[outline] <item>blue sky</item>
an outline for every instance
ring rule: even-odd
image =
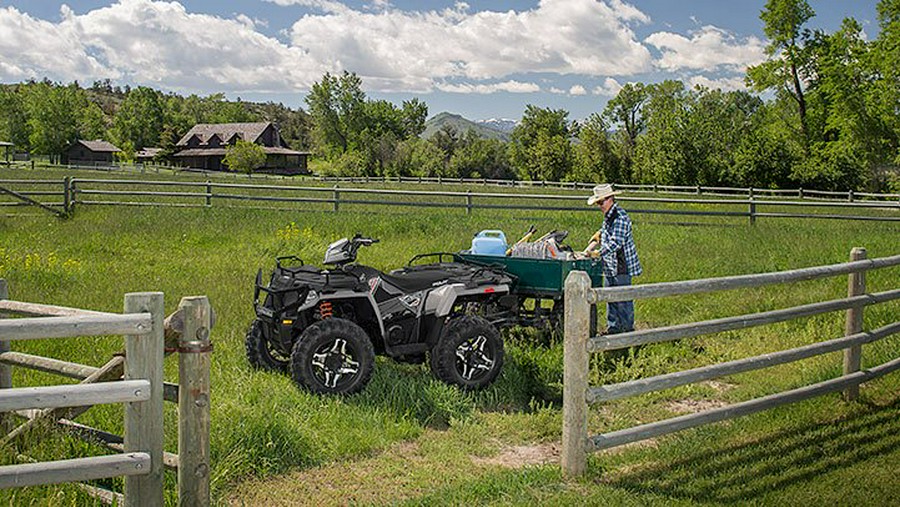
[[[759,16],[765,0],[552,0],[530,1],[470,0],[466,2],[393,0],[234,0],[230,1],[76,0],[67,2],[0,0],[0,82],[11,83],[33,78],[88,84],[107,77],[117,84],[143,85],[184,94],[224,93],[231,98],[280,102],[292,107],[303,107],[308,88],[326,72],[356,71],[368,96],[398,102],[415,97],[428,103],[430,116],[447,110],[471,119],[520,118],[527,104],[570,111],[570,119],[581,119],[600,110],[624,83],[677,79],[714,88],[741,89],[745,68],[763,60],[766,42]],[[877,36],[876,1],[808,0],[816,15],[807,26],[833,32],[848,15],[860,21],[869,39]]]

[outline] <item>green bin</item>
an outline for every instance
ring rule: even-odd
[[[579,270],[587,272],[592,282],[592,287],[601,287],[603,282],[602,275],[602,262],[598,259],[562,260],[480,255],[461,252],[457,255],[463,260],[485,265],[498,265],[504,267],[507,272],[517,277],[518,281],[515,290],[519,292],[546,295],[558,295],[562,293],[566,277],[571,270]]]

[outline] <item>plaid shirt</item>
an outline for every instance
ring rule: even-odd
[[[637,253],[632,233],[632,223],[627,213],[618,204],[614,204],[605,215],[601,231],[601,238],[599,254],[603,261],[603,271],[606,276],[616,276],[617,274],[628,274],[635,277],[643,272]],[[625,266],[620,273],[619,260],[624,260]]]

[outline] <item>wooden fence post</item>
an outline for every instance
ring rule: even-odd
[[[74,178],[70,180],[69,187],[70,199],[69,208],[70,212],[74,212],[75,207],[77,202],[77,179]]]
[[[472,194],[471,190],[467,190],[466,199],[466,215],[470,215],[472,211]]]
[[[210,506],[209,482],[210,478],[209,458],[210,404],[210,382],[209,378],[211,345],[210,340],[211,314],[210,306],[206,296],[184,297],[179,304],[179,310],[183,313],[184,323],[183,333],[179,336],[179,408],[178,453],[179,457],[178,478],[178,502],[180,506]]]
[[[212,203],[212,185],[210,180],[208,179],[206,182],[206,190],[205,203],[206,207],[211,207]]]
[[[565,310],[564,325],[564,368],[563,391],[563,419],[561,465],[565,477],[572,478],[582,476],[586,469],[587,423],[587,413],[586,392],[588,387],[589,357],[587,350],[590,305],[586,298],[591,286],[590,278],[584,271],[571,271],[565,280],[564,305]]]
[[[340,195],[339,188],[337,184],[335,184],[333,188],[333,212],[336,213],[339,211],[339,207]]]
[[[12,388],[12,377],[11,379],[12,366],[5,364],[0,364],[0,389]],[[11,414],[0,414],[0,428],[6,434],[11,428],[10,424],[12,423]],[[0,300],[8,299],[9,295],[8,290],[8,285],[5,279],[0,279]],[[10,351],[10,341],[6,340],[0,340],[0,353]]]
[[[751,196],[749,200],[749,213],[750,225],[754,225],[756,221],[756,204],[752,196]]]
[[[844,350],[843,361],[843,374],[847,375],[859,371],[861,366],[861,345],[856,345]],[[845,329],[846,336],[862,332],[863,328],[863,305],[847,310]],[[865,294],[866,286],[865,271],[858,271],[848,275],[848,297]],[[866,249],[861,247],[851,249],[850,262],[867,259]],[[850,401],[857,399],[859,394],[859,384],[848,387],[843,393],[844,399]]]
[[[146,452],[151,456],[150,471],[147,475],[129,476],[125,478],[125,506],[158,507],[164,506],[163,483],[163,402],[164,308],[163,294],[159,292],[125,294],[125,313],[150,313],[152,317],[152,329],[149,334],[125,336],[126,361],[124,379],[146,379],[150,381],[151,398],[146,401],[125,404],[125,429],[124,440],[125,452]]]
[[[70,215],[71,199],[70,187],[71,185],[71,176],[65,176],[63,183],[63,202],[64,212],[66,215]]]

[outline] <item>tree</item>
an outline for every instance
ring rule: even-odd
[[[669,80],[648,87],[648,100],[643,109],[646,120],[646,129],[637,144],[634,164],[635,180],[642,183],[649,182],[664,184],[696,185],[696,168],[692,163],[691,145],[686,128],[689,110],[694,97],[684,86],[682,82]]]
[[[27,126],[29,130],[29,144],[35,153],[49,156],[51,161],[58,160],[67,147],[73,143],[78,137],[78,120],[80,116],[79,102],[79,92],[84,93],[76,84],[65,86],[57,86],[47,81],[26,86],[25,103],[27,115]]]
[[[320,82],[314,83],[306,100],[313,125],[313,136],[319,150],[327,154],[342,154],[350,148],[354,134],[359,133],[364,119],[364,109],[366,97],[361,88],[361,80],[356,74],[345,71],[340,77],[326,73]]]
[[[733,91],[727,92],[699,87],[691,94],[691,99],[686,102],[689,108],[684,119],[684,134],[689,157],[688,164],[693,166],[697,184],[711,186],[733,184],[731,169],[734,164],[734,154],[742,139],[750,135],[755,125],[752,120],[762,102],[759,98],[742,91]]]
[[[448,176],[442,153],[437,147],[430,143],[417,137],[413,137],[400,142],[397,147],[395,160],[390,171],[391,175],[401,176],[405,175],[427,177]]]
[[[256,169],[263,166],[266,161],[266,154],[262,146],[249,141],[238,140],[235,144],[227,147],[223,162],[232,170],[249,174]]]
[[[511,167],[507,155],[507,144],[497,139],[480,138],[474,130],[469,130],[458,140],[458,144],[454,149],[449,160],[447,175],[462,178],[476,178],[480,177],[492,179],[511,179],[515,177],[515,173]]]
[[[113,137],[117,143],[122,144],[130,141],[136,150],[159,145],[159,133],[163,130],[164,118],[164,108],[160,92],[147,87],[140,86],[130,91],[116,112],[113,121]]]
[[[881,0],[877,6],[877,10],[880,30],[877,38],[874,42],[869,62],[872,68],[877,71],[880,78],[874,83],[869,98],[875,108],[880,119],[890,132],[885,140],[886,148],[892,154],[894,169],[894,176],[900,185],[900,155],[900,98],[900,0]]]
[[[609,137],[608,128],[603,116],[595,113],[588,117],[580,129],[578,138],[580,142],[575,147],[575,163],[573,172],[569,175],[571,179],[577,181],[606,182],[615,182],[622,183],[627,180],[622,170],[622,161],[614,151]]]
[[[22,86],[12,86],[0,85],[0,140],[13,143],[18,149],[27,151],[29,147],[29,132],[27,124],[27,115]]]
[[[602,116],[615,125],[621,126],[619,139],[622,146],[623,161],[627,169],[631,167],[638,137],[645,127],[645,122],[641,110],[648,97],[648,91],[643,83],[628,83],[622,87],[614,98],[607,103]]]
[[[416,98],[402,103],[403,138],[407,139],[420,136],[424,131],[428,113],[428,105]]]
[[[460,145],[461,137],[456,127],[448,123],[441,126],[428,140],[443,152],[445,163],[449,162]]]
[[[107,130],[105,117],[100,106],[84,97],[82,102],[81,111],[78,120],[78,137],[82,139],[99,139],[104,138]]]
[[[572,149],[569,141],[571,125],[567,119],[568,111],[546,109],[528,104],[522,120],[513,130],[509,147],[509,157],[511,163],[518,173],[520,178],[528,180],[546,180],[557,181],[562,180],[571,169],[573,161]]]
[[[764,24],[764,31],[770,42],[766,49],[768,60],[758,65],[748,68],[747,81],[758,91],[775,89],[777,94],[788,97],[796,103],[804,146],[808,146],[810,136],[807,120],[807,104],[803,80],[812,73],[808,67],[811,61],[809,53],[804,46],[809,34],[802,31],[803,25],[816,14],[805,0],[768,0],[760,16]]]

